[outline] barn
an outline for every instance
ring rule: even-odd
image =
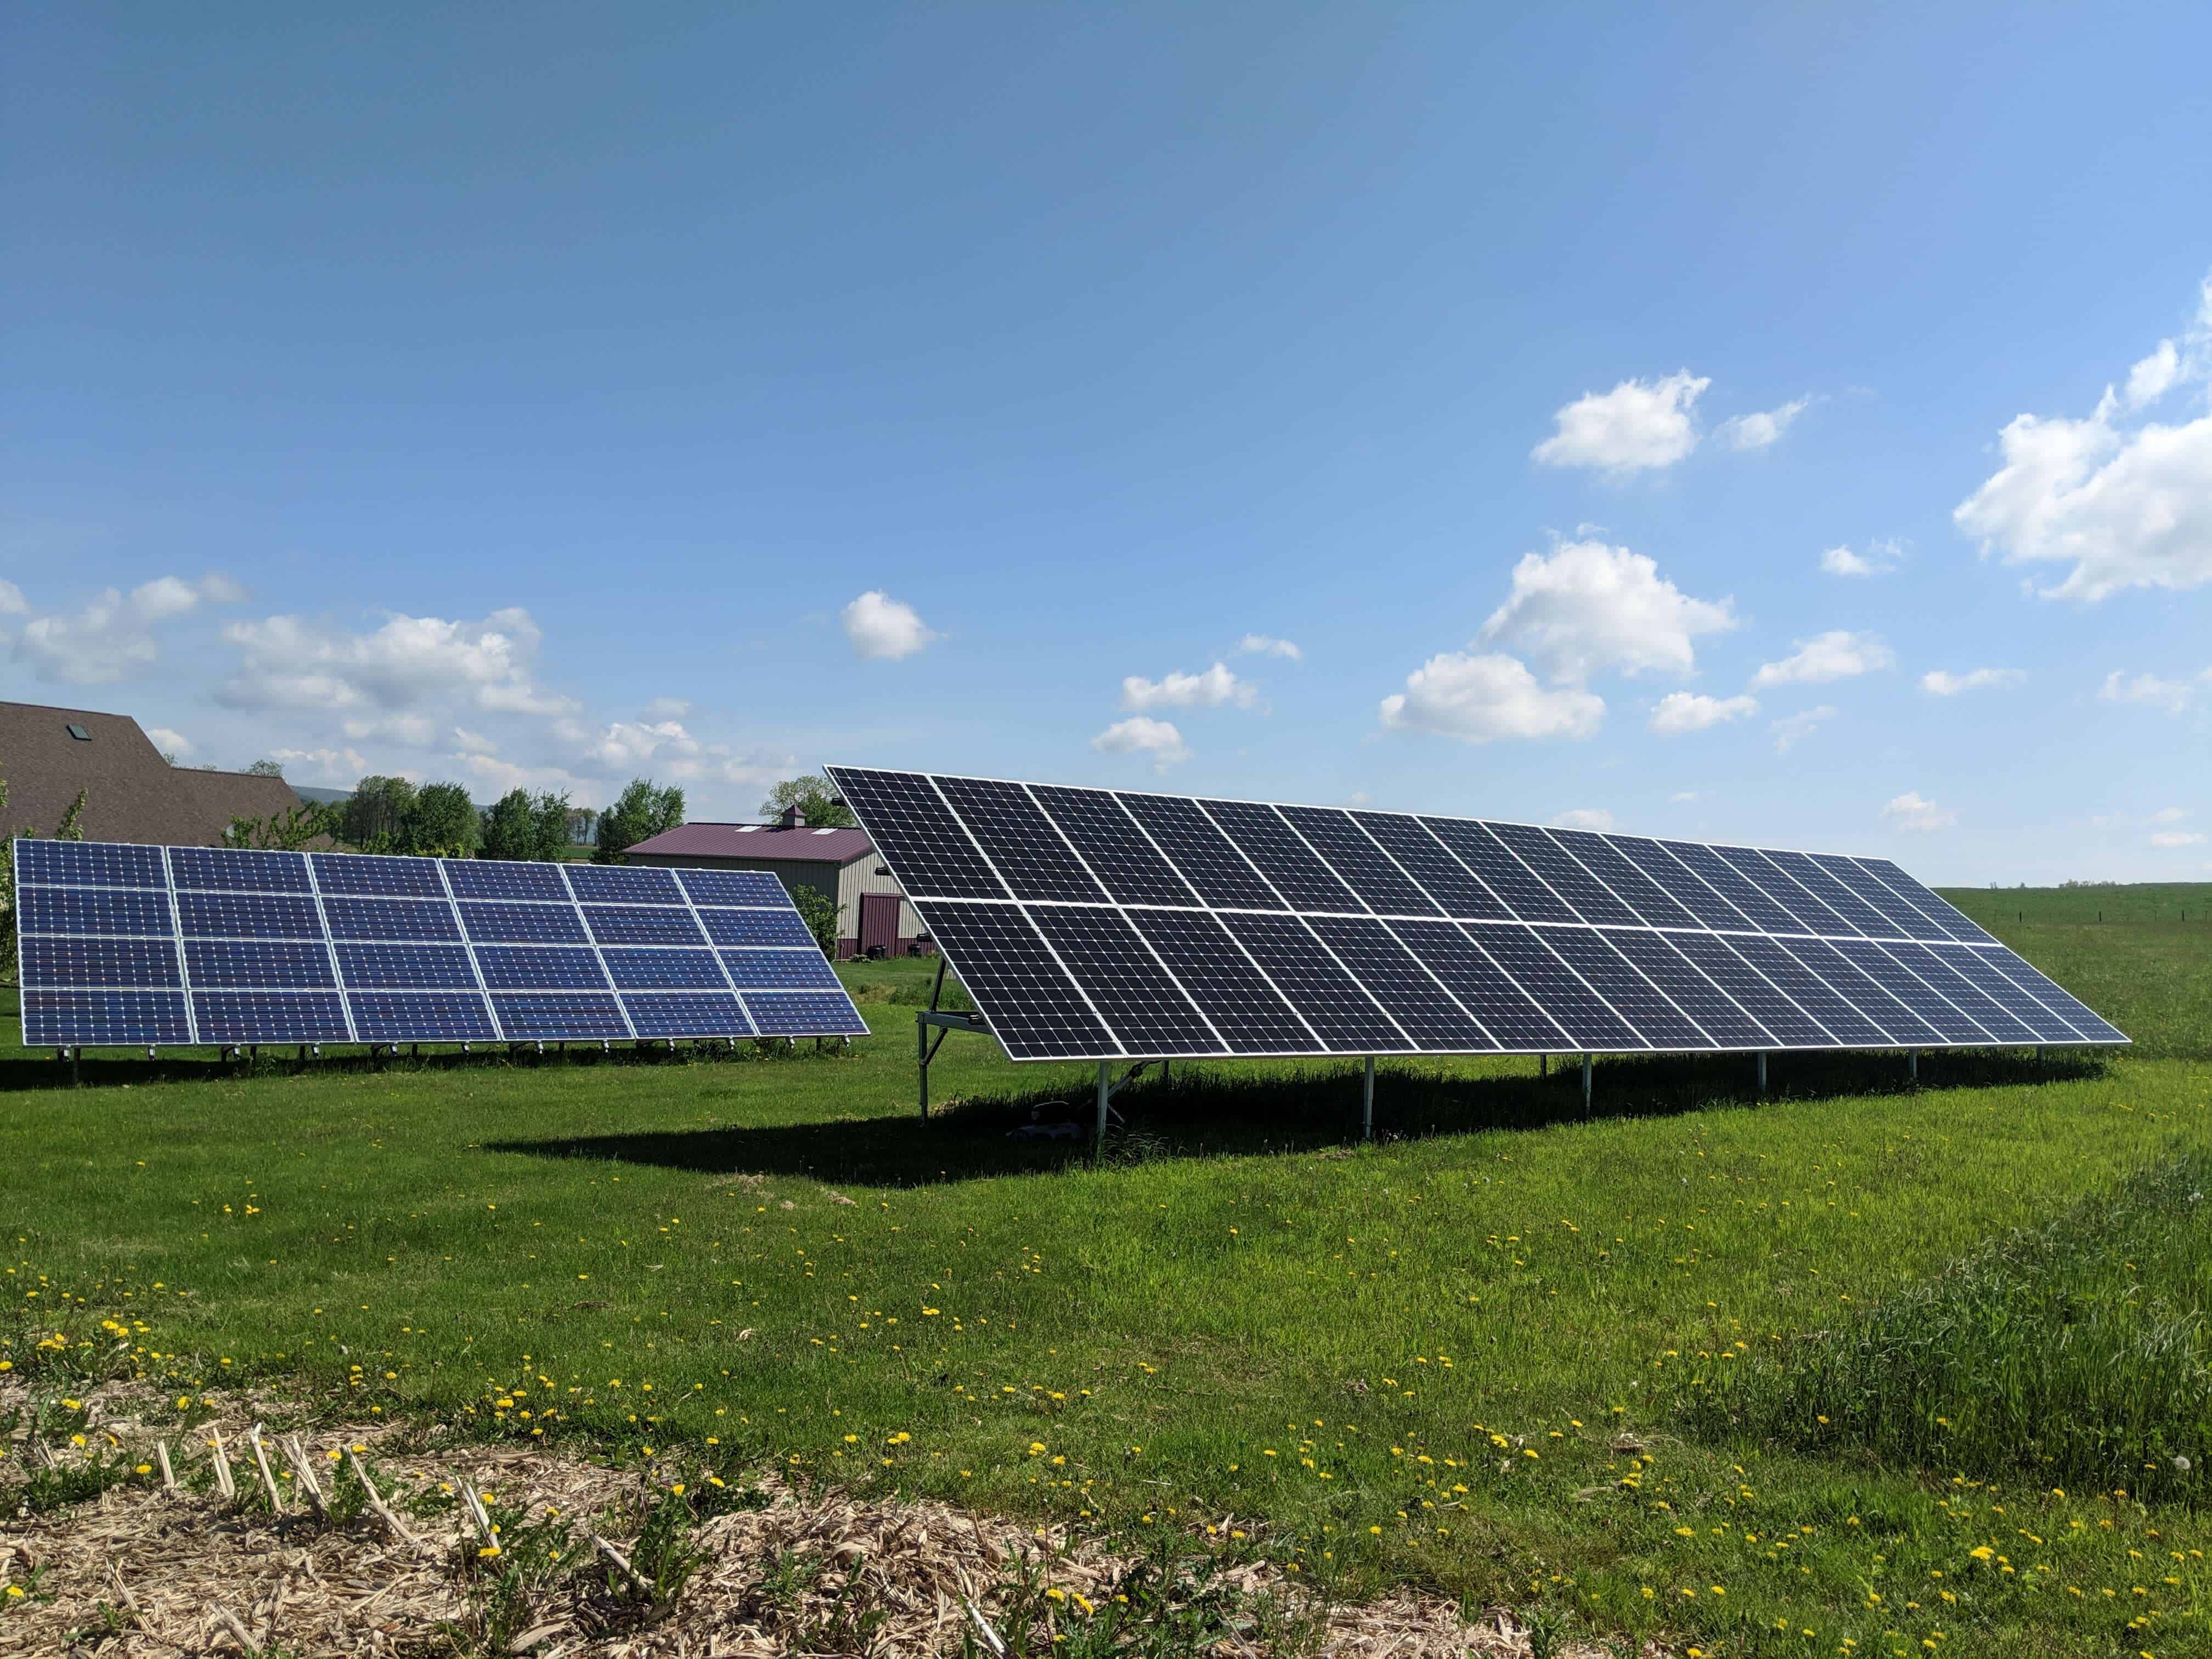
[[[835,901],[838,908],[837,956],[842,959],[880,951],[885,955],[911,955],[927,945],[918,915],[864,832],[854,829],[809,826],[801,810],[793,806],[770,823],[691,822],[631,846],[625,854],[629,862],[642,865],[768,871],[777,875],[794,895],[805,887]]]

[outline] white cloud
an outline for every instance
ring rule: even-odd
[[[31,611],[27,601],[19,587],[12,581],[0,579],[0,615],[26,615]]]
[[[1839,545],[1822,551],[1819,566],[1825,574],[1849,578],[1864,578],[1893,572],[1904,557],[1904,544],[1893,539],[1878,538],[1869,544],[1864,553],[1856,552],[1848,545]]]
[[[2152,834],[2148,840],[2153,846],[2163,848],[2172,848],[2205,843],[2209,838],[2205,833],[2193,831],[2163,831]]]
[[[455,727],[453,731],[453,739],[461,750],[473,755],[489,756],[496,753],[498,745],[492,738],[465,728]]]
[[[1731,447],[1741,451],[1764,448],[1778,441],[1802,412],[1812,404],[1813,399],[1808,397],[1795,399],[1769,411],[1750,413],[1724,420],[1717,429],[1716,435]]]
[[[1170,722],[1137,715],[1115,723],[1091,740],[1092,748],[1106,753],[1146,753],[1153,758],[1155,770],[1163,772],[1191,757],[1178,729]]]
[[[1670,803],[1681,804],[1693,802],[1699,799],[1699,792],[1693,790],[1684,790],[1672,793],[1668,798]]]
[[[106,684],[130,677],[152,665],[160,657],[155,629],[206,605],[234,603],[246,597],[244,590],[228,577],[212,574],[196,583],[165,574],[125,593],[114,587],[105,589],[76,614],[35,617],[26,624],[16,643],[17,656],[30,662],[44,678],[76,684]],[[21,592],[9,585],[8,603],[0,603],[0,611],[28,611]]]
[[[1686,692],[1674,692],[1664,696],[1655,708],[1650,723],[1650,730],[1668,736],[1695,732],[1755,714],[1759,705],[1748,694],[1723,699]]]
[[[146,735],[160,752],[182,758],[196,752],[196,746],[182,734],[167,727],[155,726],[144,728]]]
[[[1522,556],[1513,570],[1508,599],[1486,622],[1480,638],[1517,643],[1544,659],[1554,681],[1577,684],[1601,670],[1617,669],[1632,675],[1647,670],[1682,676],[1694,670],[1694,641],[1699,635],[1728,631],[1738,625],[1730,600],[1710,601],[1691,598],[1659,574],[1653,559],[1595,539],[1559,544],[1548,555],[1532,552]]]
[[[1240,653],[1278,656],[1294,661],[1301,661],[1303,653],[1299,647],[1291,641],[1255,633],[1248,633],[1240,640],[1237,649]]]
[[[1594,808],[1582,808],[1565,811],[1554,817],[1550,823],[1555,827],[1601,831],[1610,830],[1615,825],[1613,815],[1607,810]]]
[[[1694,404],[1711,381],[1684,370],[1656,381],[1624,380],[1607,393],[1587,393],[1555,412],[1556,432],[1532,451],[1534,459],[1548,465],[1600,468],[1618,475],[1672,465],[1692,453],[1699,441],[1693,418]]]
[[[438,741],[441,722],[427,714],[408,711],[364,717],[347,718],[340,725],[345,737],[355,743],[372,742],[416,748],[428,748]]]
[[[659,697],[649,702],[644,706],[643,717],[647,720],[681,720],[690,714],[693,705],[690,701],[673,697]]]
[[[702,746],[679,721],[665,720],[648,723],[611,721],[582,745],[580,761],[610,775],[628,775],[655,761],[680,762],[700,755]]]
[[[2190,708],[2194,697],[2194,688],[2185,681],[2163,679],[2148,672],[2130,677],[2122,671],[2112,672],[2097,694],[2102,701],[2144,703],[2179,714]]]
[[[1951,827],[1957,822],[1957,813],[1926,799],[1915,792],[1908,792],[1893,798],[1882,807],[1882,817],[1895,828],[1907,831],[1928,832]]]
[[[217,690],[218,700],[234,707],[335,711],[392,710],[458,698],[491,712],[550,715],[573,711],[574,702],[537,686],[531,672],[542,637],[528,611],[511,606],[476,623],[396,614],[368,633],[356,633],[288,615],[227,625],[222,636],[240,653],[241,668]]]
[[[1235,706],[1247,709],[1254,706],[1258,696],[1257,688],[1218,661],[1197,675],[1174,670],[1157,682],[1137,676],[1126,677],[1122,683],[1122,708],[1139,712],[1160,707]]]
[[[1770,731],[1775,735],[1777,752],[1786,753],[1798,742],[1813,732],[1820,725],[1835,717],[1839,711],[1833,705],[1821,705],[1770,723]]]
[[[2212,276],[2207,276],[2197,318],[2179,347],[2168,340],[2130,370],[2124,399],[2110,387],[2087,419],[2021,414],[2001,431],[2002,466],[1953,512],[1959,528],[2008,562],[2056,562],[2071,567],[2043,596],[2095,601],[2134,586],[2182,590],[2212,582],[2212,413],[2177,424],[2121,425],[2118,416],[2154,402],[2177,385],[2212,374]]]
[[[2013,688],[2024,682],[2026,676],[2023,671],[1984,667],[1958,674],[1939,669],[1923,674],[1919,683],[1922,690],[1936,696],[1949,696],[1972,690]]]
[[[280,748],[274,750],[270,757],[283,764],[295,781],[316,781],[339,787],[350,787],[372,771],[371,763],[362,753],[350,748],[319,747],[314,749]]]
[[[1797,649],[1788,658],[1760,665],[1751,680],[1752,689],[1763,690],[1775,685],[1826,683],[1893,666],[1894,654],[1876,635],[1832,629],[1814,637],[1792,641]]]
[[[1605,705],[1598,696],[1579,688],[1545,689],[1521,660],[1507,655],[1449,653],[1437,655],[1408,676],[1406,690],[1382,699],[1378,713],[1385,729],[1423,731],[1478,743],[1501,738],[1588,738],[1601,724]]]
[[[856,653],[865,659],[899,660],[917,653],[939,636],[926,626],[911,605],[892,599],[880,590],[870,590],[860,595],[842,611],[843,627]]]
[[[2179,822],[2190,816],[2189,810],[2172,805],[2153,813],[2148,821],[2154,823],[2167,823]]]

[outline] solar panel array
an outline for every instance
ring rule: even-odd
[[[495,861],[27,840],[15,843],[24,1043],[33,1046],[445,1042],[863,1035],[867,1029],[776,876],[763,872]]]
[[[1012,1058],[1024,1060],[1425,1053],[1682,1051],[2111,1044],[2127,1037],[1890,861],[1427,816],[1250,803],[832,766],[828,770]]]

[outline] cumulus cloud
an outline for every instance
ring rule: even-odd
[[[2151,835],[2149,838],[2151,845],[2163,848],[2173,848],[2204,843],[2209,838],[2204,833],[2191,831],[2160,831]]]
[[[1850,578],[1863,578],[1887,574],[1896,568],[1903,559],[1903,544],[1893,539],[1879,538],[1869,544],[1865,553],[1859,552],[1846,545],[1839,545],[1823,550],[1820,561],[1820,569],[1829,574]]]
[[[1684,790],[1672,793],[1668,797],[1670,803],[1681,804],[1693,802],[1699,799],[1699,792],[1693,790]]]
[[[1770,723],[1770,731],[1774,735],[1777,752],[1787,753],[1799,742],[1838,713],[1838,709],[1832,705],[1821,705]]]
[[[240,653],[240,669],[217,690],[218,701],[237,708],[331,711],[404,709],[417,704],[458,700],[490,712],[549,715],[573,711],[573,701],[538,686],[531,672],[543,636],[527,611],[510,606],[477,623],[396,614],[368,632],[352,632],[328,623],[283,615],[226,625],[222,636]]]
[[[166,574],[125,592],[113,587],[106,588],[77,613],[33,616],[16,640],[16,653],[44,678],[74,684],[103,684],[133,676],[151,666],[160,656],[155,629],[206,605],[235,603],[246,598],[245,590],[228,576],[211,574],[195,583]],[[30,608],[11,583],[5,596],[0,596],[0,611],[26,615]]]
[[[453,740],[462,751],[475,755],[489,756],[497,753],[498,744],[491,738],[463,727],[454,727],[453,731]]]
[[[673,697],[659,697],[650,701],[644,706],[643,715],[647,720],[681,720],[690,714],[693,705],[690,701]]]
[[[2194,701],[2195,689],[2186,682],[2163,678],[2146,672],[2130,676],[2123,671],[2114,671],[2108,676],[2097,695],[2102,701],[2144,703],[2177,714],[2185,711]]]
[[[843,628],[856,653],[864,659],[896,660],[915,654],[939,636],[926,626],[912,605],[890,597],[879,589],[862,592],[842,611]]]
[[[1218,661],[1196,675],[1174,670],[1157,682],[1136,675],[1125,678],[1122,683],[1122,708],[1139,712],[1161,707],[1216,707],[1231,704],[1245,708],[1252,708],[1258,698],[1257,688]]]
[[[1686,692],[1674,692],[1664,696],[1655,708],[1650,723],[1650,729],[1663,735],[1676,735],[1699,731],[1757,713],[1759,702],[1747,694],[1723,699]]]
[[[362,754],[355,749],[324,746],[311,749],[276,748],[270,757],[284,765],[288,775],[295,780],[318,781],[339,787],[349,787],[372,771],[371,762]],[[410,772],[401,775],[420,779],[420,772]]]
[[[143,727],[145,734],[161,753],[182,759],[195,752],[197,747],[182,734],[172,729],[161,726]]]
[[[1302,651],[1297,644],[1288,640],[1255,633],[1248,633],[1240,640],[1237,649],[1240,653],[1268,655],[1285,658],[1293,661],[1302,661]]]
[[[1601,725],[1606,704],[1597,695],[1577,687],[1546,688],[1520,660],[1509,655],[1448,653],[1434,656],[1408,676],[1405,690],[1382,699],[1378,713],[1385,729],[1422,731],[1479,744],[1501,738],[1586,738]]]
[[[1778,685],[1827,683],[1891,667],[1895,655],[1876,635],[1832,629],[1811,638],[1792,641],[1797,648],[1790,657],[1760,665],[1750,681],[1753,690]]]
[[[1597,672],[1616,669],[1632,675],[1647,671],[1684,676],[1695,669],[1694,642],[1700,636],[1736,628],[1732,600],[1709,601],[1689,597],[1659,574],[1651,558],[1593,539],[1561,543],[1547,554],[1528,552],[1514,567],[1509,596],[1482,627],[1481,640],[1516,643],[1543,660],[1555,682],[1580,683]]]
[[[1737,451],[1763,448],[1777,442],[1814,400],[1808,397],[1792,400],[1773,410],[1730,417],[1717,428],[1717,437]]]
[[[1104,753],[1140,753],[1152,757],[1154,771],[1164,772],[1191,756],[1174,723],[1143,716],[1135,716],[1112,724],[1091,740],[1091,747]]]
[[[2168,339],[2130,369],[2124,395],[2110,387],[2086,419],[2021,414],[2002,429],[1999,439],[2002,465],[1953,512],[1954,523],[1978,543],[1984,556],[1995,553],[2008,562],[2057,563],[2071,568],[2042,595],[2093,602],[2135,586],[2183,590],[2212,582],[2212,412],[2171,425],[2147,420],[2130,426],[2121,419],[2160,400],[2175,386],[2212,374],[2212,276],[2206,277],[2194,322],[2179,345]]]
[[[1550,821],[1553,827],[1600,831],[1610,830],[1614,825],[1614,817],[1607,810],[1597,808],[1579,808],[1562,811]]]
[[[1882,817],[1893,827],[1905,831],[1927,832],[1949,828],[1956,823],[1958,813],[1926,799],[1916,792],[1908,792],[1892,798],[1882,808]]]
[[[12,581],[0,579],[0,615],[26,615],[31,611],[27,601],[19,587]]]
[[[1938,669],[1922,675],[1919,684],[1923,690],[1936,696],[1949,696],[1973,690],[2014,688],[2024,682],[2026,676],[2022,670],[1984,667],[1957,674]]]
[[[1640,470],[1663,469],[1685,459],[1696,448],[1699,436],[1694,420],[1694,405],[1711,381],[1684,370],[1656,381],[1624,380],[1608,392],[1588,392],[1555,412],[1556,433],[1534,447],[1533,458],[1545,465],[1601,469],[1621,477]]]

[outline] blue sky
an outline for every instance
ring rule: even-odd
[[[1510,817],[1887,854],[1936,880],[2205,879],[2212,860],[2212,165],[2202,128],[2212,19],[2203,9],[1832,8],[1548,9],[1214,7],[649,9],[18,9],[0,31],[0,696],[134,713],[196,763],[283,757],[294,781],[345,784],[372,769],[605,799],[635,774],[685,783],[696,817],[749,816],[765,781],[825,760]]]

